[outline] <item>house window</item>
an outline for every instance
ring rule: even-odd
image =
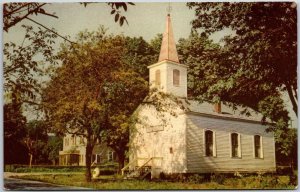
[[[113,161],[113,151],[109,151],[108,154],[108,161]]]
[[[262,152],[262,137],[259,135],[255,135],[254,138],[254,152],[255,158],[261,158],[263,157]]]
[[[232,133],[231,136],[231,157],[241,157],[240,144],[240,135],[236,133]]]
[[[173,85],[175,86],[179,86],[180,75],[180,71],[178,69],[174,69],[173,72]]]
[[[205,156],[216,156],[215,145],[215,136],[214,132],[210,130],[206,130],[205,132],[205,136],[204,140],[205,144]]]
[[[158,86],[161,84],[161,79],[160,70],[156,70],[155,73],[155,85]]]

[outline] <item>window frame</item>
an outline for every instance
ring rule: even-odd
[[[114,152],[110,150],[108,152],[108,159],[107,157],[108,162],[110,162],[114,161]]]
[[[178,69],[173,69],[173,86],[179,87],[180,85],[180,70]],[[175,72],[178,72],[178,75],[175,75]],[[178,76],[178,77],[176,80],[175,78]]]
[[[203,155],[206,157],[215,157],[217,156],[216,149],[216,132],[212,130],[208,129],[204,129],[203,132]],[[206,136],[206,132],[212,132],[212,155],[207,155],[207,147],[206,138],[207,140]]]
[[[261,135],[257,134],[253,135],[253,157],[256,159],[262,159],[264,158],[263,151],[263,137]],[[259,136],[259,147],[260,145],[259,154],[260,155],[256,156],[256,146],[255,137],[258,136]]]
[[[241,134],[236,132],[232,132],[230,133],[229,134],[230,153],[230,157],[233,158],[242,158],[241,142]],[[235,156],[233,156],[233,148],[232,139],[232,135],[233,135],[236,134],[237,136],[237,145],[238,143],[237,150],[237,155]]]

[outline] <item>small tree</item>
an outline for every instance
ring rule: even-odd
[[[24,139],[23,137],[23,142],[27,148],[29,157],[29,167],[31,167],[33,162],[37,163],[38,159],[38,156],[43,155],[44,149],[47,143],[47,138],[48,140],[47,133],[47,127],[44,121],[32,120],[34,121],[30,121],[26,126],[26,133]]]
[[[48,160],[50,160],[54,166],[55,165],[58,163],[59,157],[59,151],[61,151],[63,147],[63,139],[61,137],[57,136],[50,136],[48,139],[48,141],[45,150],[45,154],[46,152],[48,156]]]
[[[290,167],[291,173],[298,167],[297,162],[298,152],[297,148],[298,144],[297,139],[297,130],[293,128],[289,128],[291,129],[287,129],[284,131],[277,131],[276,138],[276,159],[278,163],[283,164],[288,164]]]

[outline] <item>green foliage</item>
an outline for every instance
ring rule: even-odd
[[[252,114],[246,108],[251,108],[255,111],[263,115],[262,123],[271,122],[267,131],[274,131],[279,150],[287,156],[291,156],[292,142],[288,136],[287,138],[289,117],[286,105],[282,98],[282,93],[287,92],[295,113],[297,116],[297,45],[296,4],[291,2],[267,2],[215,3],[209,2],[207,3],[187,3],[189,7],[195,10],[195,18],[192,22],[194,29],[202,29],[205,31],[200,35],[195,32],[186,40],[181,40],[178,51],[181,56],[181,60],[189,65],[189,95],[201,101],[206,100],[212,102],[222,101],[234,109],[238,106],[244,107],[243,113],[249,116]],[[225,29],[232,29],[232,34],[223,38],[224,47],[217,46],[208,40],[208,36],[215,32],[221,31]]]
[[[189,176],[187,180],[187,182],[192,183],[203,183],[205,181],[205,177],[202,175],[196,174],[192,174],[194,175]]]
[[[31,165],[32,163],[36,164],[44,162],[48,162],[48,157],[46,149],[47,145],[48,138],[47,133],[48,128],[46,123],[44,122],[46,121],[38,120],[32,120],[26,124],[26,132],[22,141],[26,147],[30,156],[32,156],[29,163]]]
[[[38,81],[38,77],[44,76],[45,63],[56,64],[56,58],[53,54],[54,50],[53,44],[55,39],[57,35],[50,32],[50,31],[39,28],[36,31],[33,27],[29,26],[21,25],[27,31],[21,44],[17,45],[11,42],[4,43],[3,54],[3,63],[4,67],[3,71],[4,83],[4,92],[8,95],[7,102],[13,102],[16,100],[21,103],[27,102],[28,103],[33,104],[40,90],[41,84],[42,83]]]
[[[297,129],[291,128],[290,129],[282,130],[277,130],[275,135],[276,139],[276,158],[277,164],[282,165],[289,166],[290,168],[290,172],[292,172],[294,168],[298,168],[297,162],[298,162],[297,158],[298,150],[298,144]]]
[[[4,112],[3,110],[4,116],[3,118],[4,122],[3,126],[4,128],[4,164],[17,163],[26,163],[27,161],[27,154],[26,150],[22,144],[21,140],[22,140],[25,134],[26,129],[25,128],[26,123],[26,119],[22,114],[21,108],[21,104],[20,103],[12,102],[14,103],[4,104]]]
[[[137,37],[129,38],[131,37],[126,37],[125,42],[126,40],[126,51],[124,55],[125,62],[127,66],[139,74],[147,81],[148,81],[149,76],[147,66],[148,66],[156,62],[159,54],[160,45],[158,48],[154,42],[158,40],[155,39],[151,40],[150,44],[145,41],[142,37],[136,38]]]
[[[5,104],[4,107],[4,139],[13,139],[17,141],[23,137],[25,132],[26,119],[27,118],[22,115],[21,106],[20,104],[16,104],[15,102],[13,103]]]
[[[161,190],[164,189],[168,190],[173,189],[177,190],[202,189],[210,190],[217,189],[282,189],[295,189],[297,185],[289,185],[289,176],[264,176],[259,181],[256,176],[251,176],[243,178],[226,178],[223,184],[219,184],[215,182],[192,183],[188,182],[186,183],[178,182],[158,181],[124,180],[123,179],[119,180],[117,176],[101,176],[100,174],[100,179],[92,183],[83,182],[83,175],[76,174],[64,175],[59,175],[57,174],[53,180],[53,175],[31,175],[20,177],[27,179],[43,181],[58,184],[73,186],[77,186],[86,187],[94,189],[105,190],[109,189],[118,190],[131,190],[135,189],[142,190],[153,190],[157,189]]]
[[[226,179],[226,176],[223,174],[216,174],[211,176],[211,181],[214,182],[219,183],[217,184],[223,185]]]
[[[63,139],[61,137],[55,136],[54,137],[50,137],[48,140],[45,150],[48,155],[48,159],[56,164],[57,162],[58,164],[59,155],[59,151],[61,151],[63,147]]]
[[[107,35],[105,27],[100,27],[98,31],[94,32],[85,31],[78,34],[76,45],[63,45],[58,57],[63,61],[63,65],[55,70],[51,80],[43,92],[43,103],[46,114],[49,121],[56,132],[67,133],[84,136],[87,140],[87,146],[90,152],[98,140],[107,141],[110,146],[117,152],[119,159],[124,159],[124,154],[127,147],[130,117],[139,104],[148,93],[148,85],[144,78],[138,73],[140,68],[136,67],[139,63],[133,63],[134,59],[129,56],[142,54],[135,52],[147,45],[143,39],[131,39],[120,36]],[[138,47],[134,47],[136,42]],[[127,55],[126,53],[132,53]]]
[[[195,31],[192,31],[188,39],[180,39],[178,46],[178,52],[181,63],[187,64],[189,66],[188,71],[188,96],[199,100],[203,100],[212,99],[216,92],[211,91],[209,90],[214,89],[210,86],[217,83],[221,74],[222,70],[218,68],[218,64],[217,59],[220,51],[220,47],[216,44],[215,44],[205,36],[202,36]],[[215,86],[215,89],[220,89],[220,86]]]
[[[280,91],[287,91],[293,106],[294,111],[297,115],[297,106],[296,102],[297,94],[297,58],[297,45],[296,4],[291,2],[268,2],[264,3],[256,2],[250,3],[188,3],[188,7],[196,9],[196,19],[192,22],[194,28],[200,28],[204,29],[206,35],[229,28],[236,33],[223,39],[225,45],[220,54],[217,65],[208,67],[214,71],[209,75],[215,75],[217,81],[213,83],[208,91],[226,101],[234,101],[241,105],[247,106],[261,112],[258,107],[260,103],[275,98],[268,108],[272,110],[272,114],[267,117],[276,122],[279,119],[273,113],[284,110],[281,105],[282,101],[278,102],[280,95]],[[279,107],[271,108],[273,105],[279,105]],[[286,113],[282,118],[286,121]],[[218,75],[217,71],[221,72]]]
[[[82,173],[85,171],[86,167],[82,166],[38,166],[32,166],[30,169],[28,166],[20,165],[8,165],[6,166],[5,167],[5,172],[24,173]],[[100,166],[101,175],[112,175],[116,173],[116,167],[107,166],[103,165],[104,166]]]

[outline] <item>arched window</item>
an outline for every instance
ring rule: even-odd
[[[161,83],[160,70],[156,70],[155,73],[155,85],[159,86]]]
[[[239,134],[235,133],[232,133],[231,136],[231,157],[241,157],[240,146],[240,138]]]
[[[255,158],[262,158],[262,137],[259,135],[255,135],[254,138],[254,152]]]
[[[175,86],[179,86],[180,78],[180,71],[178,69],[174,69],[173,72],[173,85]]]

